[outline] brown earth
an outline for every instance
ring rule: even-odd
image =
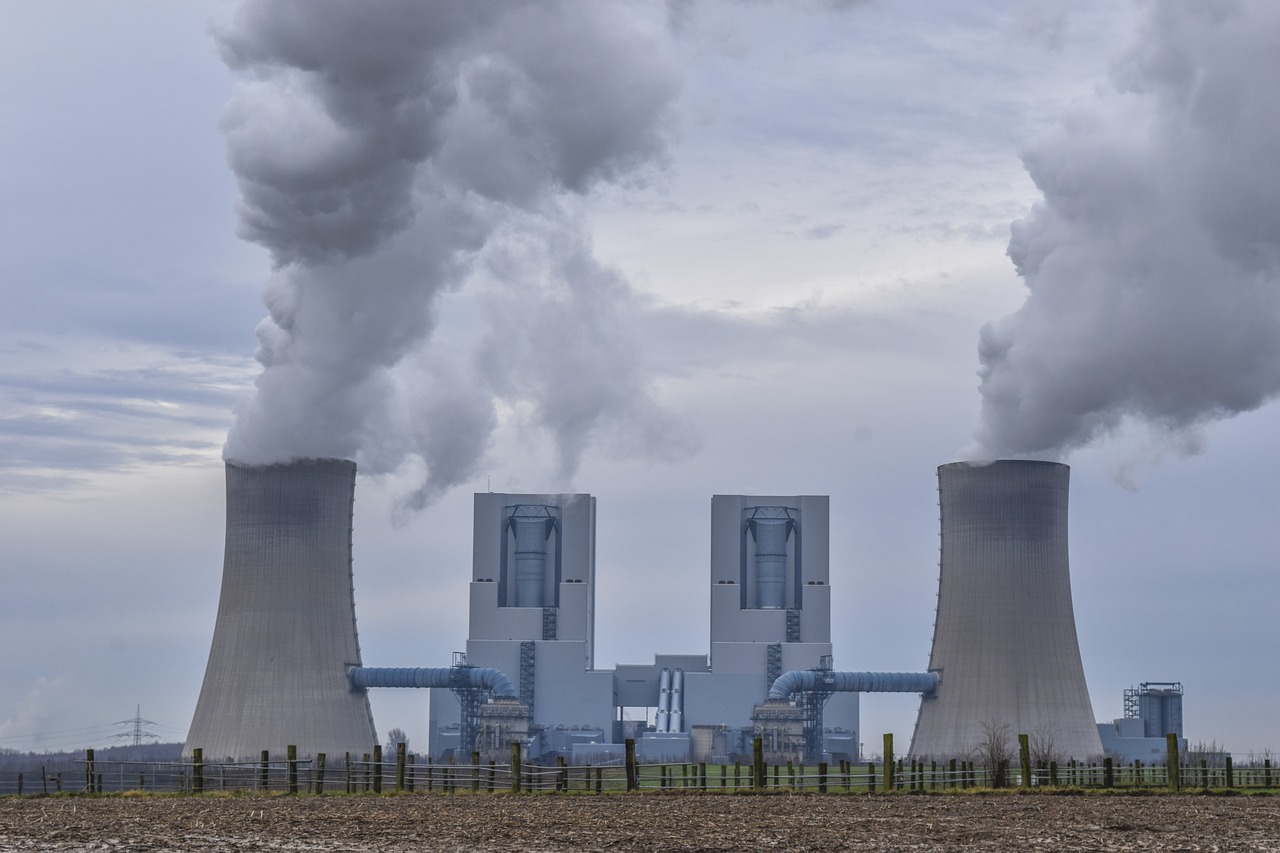
[[[1126,851],[1166,850],[1280,851],[1280,797],[1176,795],[1120,796],[1002,795],[701,795],[688,793],[590,796],[434,795],[309,797],[205,796],[141,796],[6,798],[0,801],[0,850],[236,851],[240,850],[427,851],[493,850],[510,851],[667,851],[829,850],[998,851],[1053,850]]]

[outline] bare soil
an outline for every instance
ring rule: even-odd
[[[0,850],[237,851],[241,850],[330,851],[750,851],[773,848],[792,851],[971,851],[1083,850],[1096,851],[1280,851],[1280,796],[1128,795],[718,795],[654,794],[593,796],[431,795],[301,797],[273,796],[137,796],[9,798],[0,799]]]

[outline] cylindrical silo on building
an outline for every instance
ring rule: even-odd
[[[941,557],[938,602],[929,670],[942,676],[935,696],[922,699],[911,750],[914,756],[952,757],[971,753],[992,731],[1005,731],[1011,739],[1023,733],[1042,743],[1049,742],[1058,758],[1087,759],[1102,753],[1079,651],[1070,587],[1067,532],[1069,469],[1065,464],[1028,460],[1002,460],[987,464],[956,463],[939,466]]]
[[[201,748],[206,760],[257,758],[264,749],[280,755],[293,744],[303,756],[324,752],[334,761],[345,753],[364,754],[377,740],[366,694],[350,690],[346,668],[361,665],[354,610],[351,553],[355,463],[335,458],[260,466],[226,463],[227,507],[224,566],[219,604],[207,669],[184,751]]]
[[[545,516],[535,517],[514,516],[511,520],[514,536],[515,605],[521,607],[544,607],[545,580],[547,559],[547,541],[552,528],[550,518]]]
[[[788,517],[778,518],[752,518],[750,525],[755,541],[755,551],[757,607],[764,609],[783,609],[786,605],[786,593],[787,543],[791,522]]]

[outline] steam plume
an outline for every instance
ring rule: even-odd
[[[1280,77],[1280,5],[1260,2],[1152,3],[1135,47],[1114,68],[1111,85],[1069,111],[1051,134],[1025,150],[1023,160],[1044,199],[1013,227],[1008,253],[1030,292],[1018,312],[982,328],[980,345],[982,410],[977,436],[979,456],[1062,455],[1134,419],[1177,434],[1261,405],[1280,391],[1280,104],[1274,85]]]
[[[635,178],[664,156],[664,128],[679,80],[658,39],[625,5],[606,3],[445,0],[246,0],[228,25],[215,32],[223,58],[242,77],[223,117],[230,161],[240,186],[239,234],[269,249],[275,268],[263,297],[271,315],[259,325],[261,376],[229,435],[225,456],[250,463],[328,456],[359,458],[367,471],[392,471],[413,455],[426,462],[427,480],[408,503],[417,507],[474,473],[496,423],[494,399],[525,401],[556,440],[562,476],[572,476],[585,440],[620,423],[645,423],[650,446],[671,423],[659,415],[630,338],[611,329],[634,295],[625,282],[596,262],[570,200],[601,182]],[[520,241],[540,243],[532,265],[508,266],[492,299],[495,324],[472,353],[431,351],[441,295],[464,286]],[[513,305],[546,306],[549,280],[563,311],[521,311]],[[497,337],[518,343],[507,359],[493,357]]]

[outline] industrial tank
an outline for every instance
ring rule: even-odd
[[[1026,460],[1002,460],[987,464],[951,463],[938,468],[941,539],[939,594],[929,669],[942,677],[935,695],[922,699],[911,749],[913,756],[952,757],[972,753],[990,731],[1006,730],[1010,738],[1025,732],[1059,758],[1087,759],[1102,753],[1080,657],[1070,587],[1067,534],[1069,467],[1060,463]]]
[[[355,620],[351,558],[355,463],[333,458],[260,466],[226,463],[227,511],[223,578],[210,655],[184,753],[200,747],[208,760],[257,758],[264,749],[281,755],[291,743],[303,757],[325,751],[332,762],[347,752],[363,754],[377,742],[366,694],[350,690],[346,669],[361,663]]]

